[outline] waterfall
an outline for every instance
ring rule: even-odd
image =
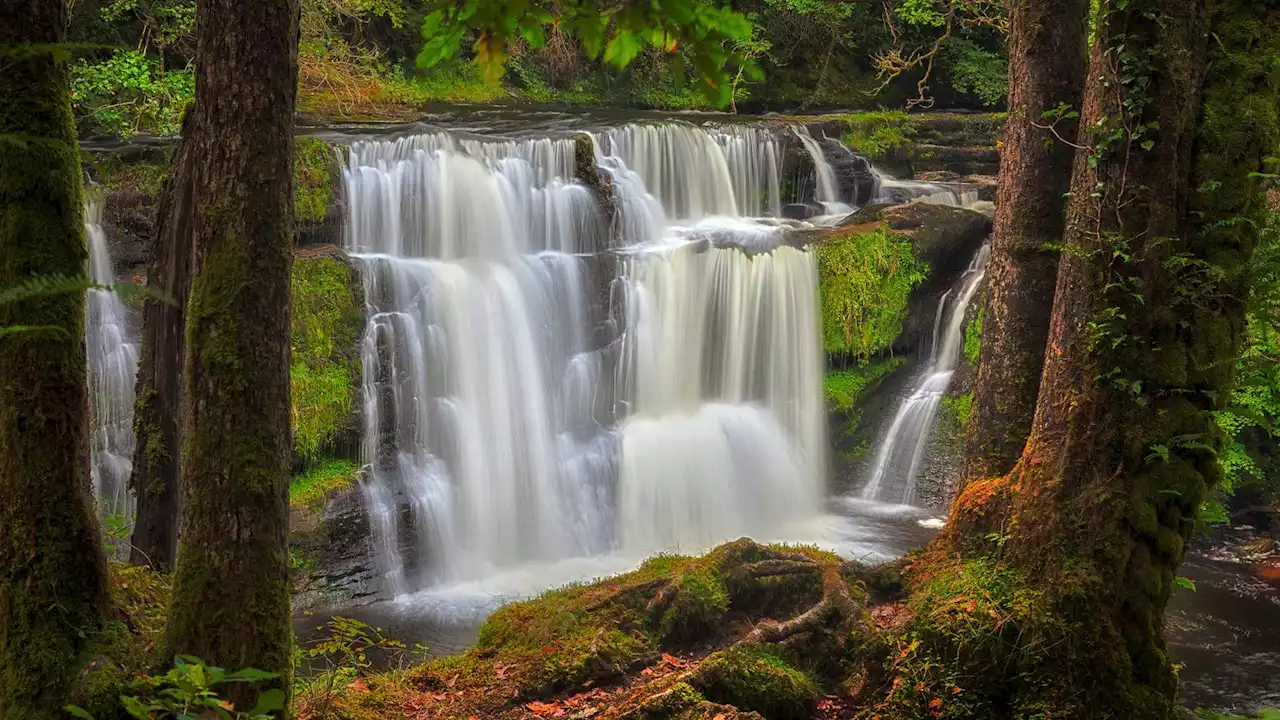
[[[984,279],[989,246],[984,244],[955,286],[941,297],[936,314],[930,362],[910,396],[900,405],[888,430],[877,451],[871,476],[861,494],[863,499],[881,501],[900,500],[904,504],[912,504],[915,499],[915,482],[936,421],[938,406],[950,387],[952,377],[962,355],[964,335],[964,320],[970,303]],[[891,497],[894,488],[888,484],[891,478],[903,478],[904,486],[898,498]]]
[[[749,255],[736,249],[699,249],[687,244],[670,250],[640,254],[625,261],[628,312],[624,359],[631,376],[620,392],[632,413],[622,425],[621,508],[621,544],[625,549],[649,552],[670,547],[704,548],[724,539],[764,531],[818,512],[823,486],[825,442],[821,391],[814,378],[822,375],[824,362],[817,324],[816,263],[810,254],[782,246],[767,254]]]
[[[696,220],[712,216],[780,216],[780,153],[778,137],[766,129],[748,126],[707,129],[684,124],[631,124],[605,131],[595,136],[599,150],[636,173],[646,192],[654,197],[671,219]]]
[[[826,158],[819,144],[811,135],[804,126],[795,127],[795,132],[814,164],[817,188],[816,199],[825,209],[827,214],[834,215],[847,214],[853,211],[853,207],[845,202],[839,189],[834,170]]]
[[[613,217],[603,217],[592,191],[573,180],[573,139],[475,139],[440,133],[353,143],[343,182],[350,207],[345,243],[361,264],[368,306],[362,349],[365,479],[362,487],[388,592],[396,595],[448,582],[474,580],[527,564],[614,553],[635,556],[672,547],[694,553],[741,534],[779,538],[788,523],[818,516],[826,466],[816,261],[808,252],[780,245],[781,231],[750,219],[779,214],[779,137],[760,127],[710,129],[674,124],[622,126],[594,134],[597,164],[613,181]]]
[[[129,324],[128,312],[117,293],[110,290],[92,289],[87,292],[86,346],[89,369],[89,393],[91,409],[91,474],[100,516],[127,522],[133,521],[134,499],[127,486],[131,470],[134,447],[133,414],[136,370],[139,350]],[[91,196],[86,204],[85,225],[89,248],[90,276],[94,284],[106,286],[116,282],[102,222],[103,205],[100,198]]]

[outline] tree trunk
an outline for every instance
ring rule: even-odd
[[[85,341],[85,292],[81,289],[0,304],[0,349],[0,718],[35,720],[63,717],[68,688],[87,641],[97,629],[107,606],[105,558],[93,506],[88,457],[87,368]],[[79,152],[71,114],[68,69],[47,47],[63,42],[67,18],[64,4],[55,0],[5,1],[0,24],[0,147],[0,289],[39,275],[85,276],[87,261]]]
[[[1018,629],[1020,671],[1039,680],[1018,690],[1015,708],[1055,708],[1063,717],[1172,718],[1177,682],[1163,638],[1165,608],[1206,491],[1220,476],[1215,449],[1221,442],[1212,415],[1229,397],[1244,324],[1245,268],[1256,240],[1264,188],[1250,176],[1277,147],[1277,85],[1270,79],[1271,60],[1280,53],[1280,1],[1218,0],[1211,15],[1204,0],[1134,0],[1102,3],[1081,121],[1083,149],[1077,155],[1045,366],[1033,428],[1018,466],[1004,479],[973,482],[954,504],[952,529],[940,545],[953,544],[997,496],[1013,511],[986,526],[1002,528],[994,542],[969,537],[960,545],[962,558],[995,560],[1014,573],[1029,608]]]
[[[1064,104],[1078,111],[1085,76],[1087,3],[1083,0],[1017,0],[1011,4],[1008,46],[1010,69],[1009,116],[1005,126],[991,258],[989,262],[978,379],[974,391],[972,415],[967,430],[964,478],[988,478],[1006,474],[1019,459],[1032,423],[1053,302],[1058,257],[1057,244],[1062,236],[1065,205],[1076,136],[1076,122],[1070,118],[1046,119],[1043,114]]]
[[[174,156],[161,197],[148,274],[148,287],[163,295],[160,299],[149,297],[145,302],[135,417],[136,444],[131,483],[137,499],[135,524],[132,539],[131,562],[164,571],[171,571],[177,551],[181,449],[179,416],[182,410],[182,379],[185,313],[191,280],[191,217],[192,213],[190,143],[183,140]]]
[[[197,99],[187,128],[192,192],[196,202],[190,222],[195,273],[186,314],[181,535],[166,642],[167,653],[191,654],[230,670],[249,667],[281,674],[280,686],[287,689],[292,658],[286,534],[290,451],[290,267],[292,259],[292,138],[297,75],[297,0],[200,0],[197,15]],[[253,692],[232,687],[242,703]]]

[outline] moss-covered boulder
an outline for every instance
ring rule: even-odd
[[[374,543],[359,484],[363,470],[354,462],[346,460],[330,460],[319,463],[294,476],[290,491],[290,530],[289,541],[292,585],[291,604],[295,616],[330,608],[354,606],[374,602],[380,598],[382,575],[376,563]]]
[[[295,256],[291,287],[292,317],[291,321],[292,363],[291,372],[294,437],[296,464],[303,465],[331,456],[354,457],[358,449],[359,419],[357,412],[361,380],[360,343],[364,325],[364,299],[363,286],[353,262],[334,245],[300,249]]]
[[[294,194],[295,234],[298,246],[309,246],[341,243],[343,219],[345,213],[341,177],[341,158],[345,156],[346,148],[342,145],[331,145],[317,138],[302,137],[295,139],[294,154]]]

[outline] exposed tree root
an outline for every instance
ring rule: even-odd
[[[400,679],[393,692],[380,687],[358,699],[339,699],[332,714],[307,713],[307,698],[301,698],[299,719],[341,717],[356,719],[402,715],[409,718],[478,717],[505,720],[546,717],[646,720],[661,718],[721,720],[788,720],[815,717],[820,702],[832,705],[831,692],[842,692],[849,674],[860,678],[851,686],[866,687],[868,678],[879,677],[883,655],[864,651],[880,645],[857,568],[817,549],[764,546],[742,538],[700,558],[658,558],[629,575],[590,586],[552,592],[543,598],[502,608],[487,624],[476,647],[465,655],[428,664]]]

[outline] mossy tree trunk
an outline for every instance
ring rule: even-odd
[[[1023,599],[1032,608],[1017,628],[1016,677],[1008,692],[1013,714],[1048,707],[1065,717],[1171,718],[1177,681],[1163,641],[1164,613],[1205,492],[1220,476],[1215,449],[1221,441],[1212,416],[1229,396],[1244,326],[1245,268],[1254,247],[1264,195],[1257,174],[1278,145],[1277,84],[1271,64],[1280,53],[1280,1],[1203,0],[1134,0],[1102,3],[1081,121],[1083,150],[1076,155],[1062,259],[1036,416],[1022,458],[1006,478],[973,481],[955,503],[951,528],[934,548],[945,556],[993,560],[1015,572]],[[1000,528],[997,539],[972,532],[974,526]]]
[[[292,258],[292,139],[297,78],[297,0],[200,0],[197,11],[196,102],[187,125],[192,196],[195,202],[189,222],[194,272],[186,314],[181,534],[165,651],[191,654],[228,669],[252,668],[281,673],[285,689],[291,664],[291,633],[288,595],[287,498],[290,458],[290,269]],[[241,702],[252,691],[232,687]]]
[[[148,286],[164,297],[148,297],[144,306],[141,356],[137,383],[135,423],[136,446],[130,484],[136,495],[136,519],[132,539],[131,562],[164,571],[172,569],[177,550],[181,453],[180,416],[182,409],[182,372],[184,357],[185,310],[191,283],[192,246],[191,223],[193,208],[189,142],[182,140],[164,183],[158,213],[158,227],[150,252]]]
[[[964,478],[1002,476],[1016,464],[1031,426],[1042,369],[1058,261],[1057,243],[1061,238],[1076,128],[1074,119],[1045,119],[1044,114],[1064,104],[1079,109],[1086,67],[1086,17],[1089,5],[1083,0],[1017,0],[1010,4],[1010,30],[1008,40],[1010,75],[1009,115],[1005,127],[991,257],[988,268],[979,371],[967,433]]]
[[[96,632],[107,607],[105,559],[93,506],[88,457],[87,368],[85,341],[85,291],[39,297],[0,305],[0,327],[29,326],[30,331],[0,333],[0,718],[59,719],[86,644]],[[10,0],[0,13],[0,200],[0,289],[36,275],[85,276],[87,260],[79,153],[71,112],[67,63],[57,60],[50,47],[65,40],[66,6],[56,0]]]

